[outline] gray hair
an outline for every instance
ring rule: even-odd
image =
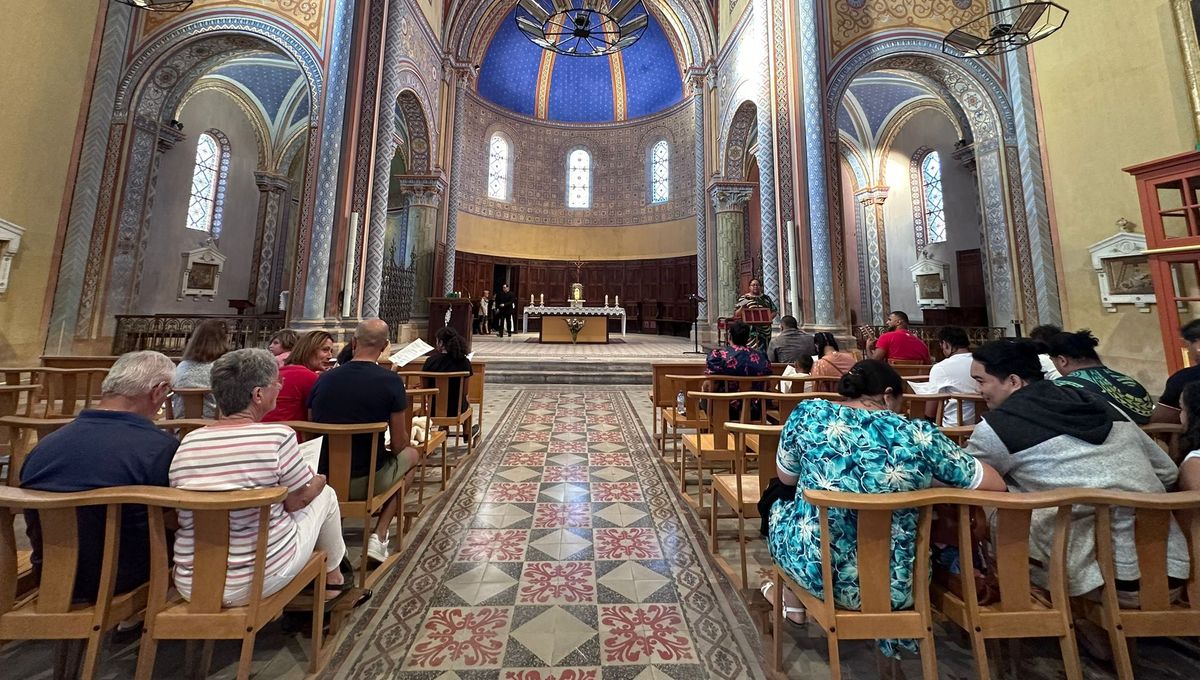
[[[126,353],[118,358],[111,368],[101,384],[101,393],[135,398],[148,395],[158,386],[164,383],[171,384],[176,366],[172,360],[160,352],[146,350]]]
[[[211,369],[211,390],[217,405],[222,413],[230,415],[242,412],[251,404],[255,388],[268,386],[278,377],[278,369],[275,357],[264,349],[242,349],[229,352],[215,361]]]

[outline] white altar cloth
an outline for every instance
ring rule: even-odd
[[[551,306],[537,305],[527,305],[523,311],[523,332],[528,333],[528,323],[530,316],[541,316],[545,315],[560,316],[594,316],[619,317],[621,322],[621,330],[622,336],[626,336],[626,326],[627,316],[623,307],[572,307],[564,305]]]

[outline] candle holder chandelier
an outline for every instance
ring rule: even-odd
[[[180,12],[186,9],[192,5],[193,0],[115,0],[120,3],[128,5],[141,10],[160,12]]]
[[[602,56],[615,53],[636,43],[646,29],[649,20],[643,5],[639,14],[633,11],[643,0],[616,0],[614,5],[607,0],[518,0],[516,22],[518,29],[533,43],[544,49],[570,56]]]
[[[951,31],[943,41],[943,53],[964,58],[979,58],[1012,51],[1050,36],[1064,25],[1069,11],[1055,2],[1043,1],[1014,4],[1006,8],[990,12]]]

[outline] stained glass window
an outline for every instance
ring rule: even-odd
[[[665,203],[669,197],[669,148],[666,140],[661,140],[652,147],[650,165],[651,203]]]
[[[947,240],[940,158],[938,153],[934,151],[927,154],[921,162],[922,194],[923,208],[926,223],[927,239],[928,243],[941,243]]]
[[[222,168],[222,146],[213,134],[206,132],[199,135],[197,145],[186,226],[190,229],[213,233],[214,219],[216,211],[219,186],[223,180],[220,176]]]
[[[567,202],[569,208],[590,208],[590,155],[586,150],[576,149],[570,153],[568,168],[568,195]]]
[[[509,196],[510,179],[509,175],[510,163],[510,147],[508,142],[501,134],[494,134],[491,138],[489,149],[488,184],[488,197],[495,200],[507,200]]]

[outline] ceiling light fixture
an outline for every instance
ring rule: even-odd
[[[180,12],[191,6],[194,0],[116,0],[117,2],[131,6],[138,9],[157,12]]]
[[[1007,8],[990,12],[951,31],[943,41],[943,53],[964,58],[979,58],[1012,51],[1047,37],[1055,32],[1064,25],[1069,11],[1055,2],[1043,1],[1017,4]]]
[[[533,43],[544,49],[571,56],[601,56],[614,53],[633,45],[642,35],[647,27],[649,18],[643,5],[639,14],[632,12],[643,0],[617,0],[612,4],[607,0],[550,0],[550,7],[545,6],[546,0],[518,0],[516,22],[518,29]]]

